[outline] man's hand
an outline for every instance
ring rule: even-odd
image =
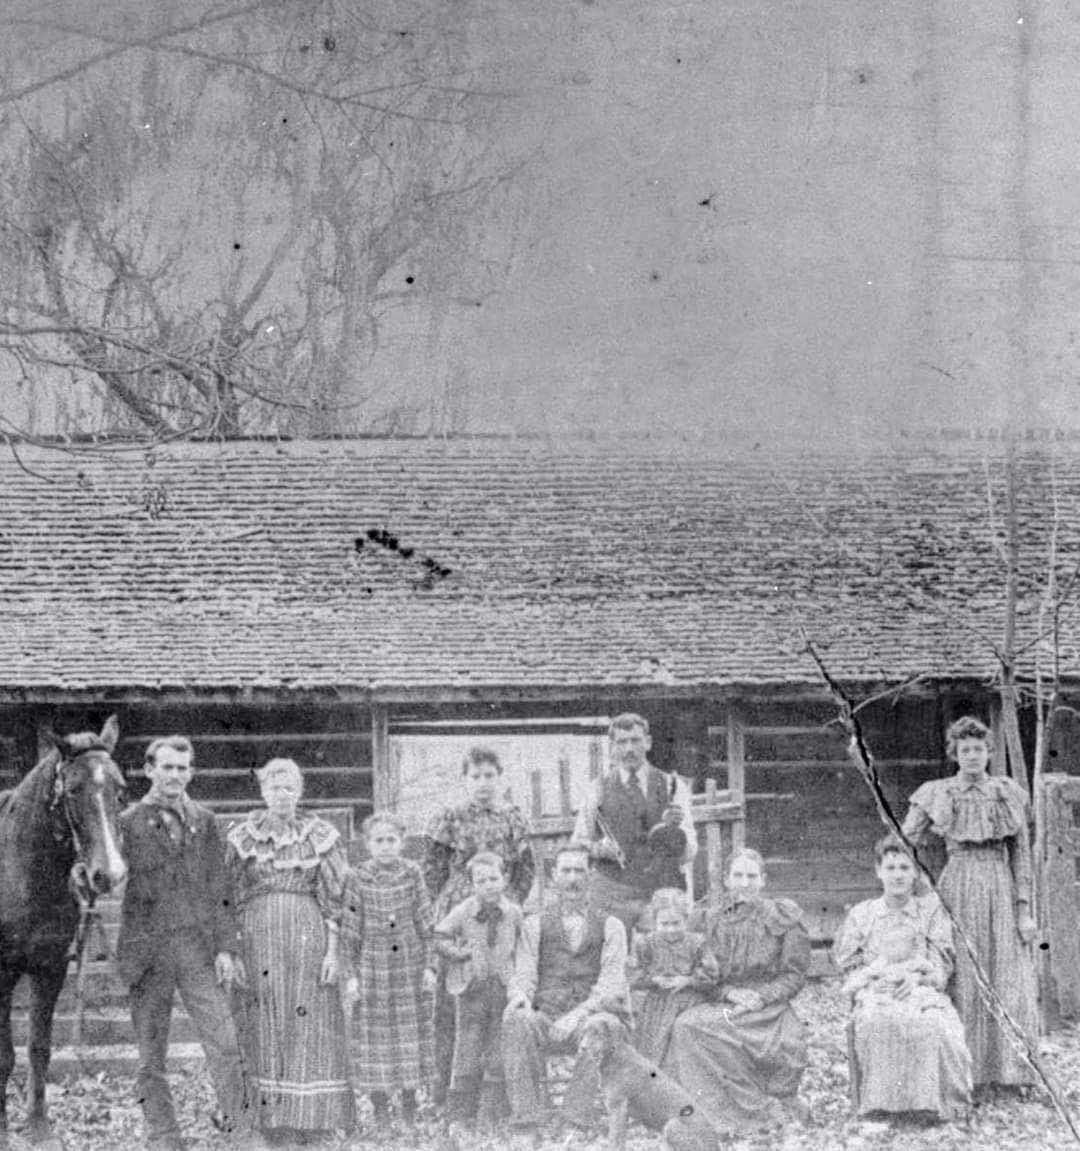
[[[896,983],[893,993],[893,997],[898,1000],[902,1000],[908,998],[920,982],[919,976],[915,972],[907,971],[901,980]]]
[[[672,804],[665,808],[661,818],[663,823],[673,826],[677,826],[681,825],[684,819],[684,812],[682,808],[676,805]]]
[[[214,963],[216,982],[223,987],[242,986],[244,981],[244,975],[243,966],[240,960],[236,959],[228,952],[221,952],[216,955]]]
[[[750,989],[740,988],[732,988],[727,991],[726,999],[742,1012],[744,1011],[751,1012],[763,1010],[764,1000],[760,994]]]
[[[346,1018],[351,1017],[355,1004],[359,997],[359,985],[357,977],[353,976],[347,979],[341,989],[341,994],[343,1009]]]
[[[335,984],[337,981],[339,973],[339,964],[336,950],[328,950],[323,957],[320,974],[320,981],[322,985],[327,986]]]
[[[621,851],[618,844],[613,840],[608,838],[604,838],[593,842],[590,846],[590,855],[593,860],[601,860],[619,862]]]
[[[663,990],[672,991],[678,991],[690,986],[691,980],[688,976],[678,975],[661,975],[654,976],[652,981],[655,986]]]
[[[552,1023],[550,1030],[550,1038],[556,1042],[565,1042],[573,1036],[579,1025],[583,1014],[580,1007],[567,1012]]]
[[[531,1004],[529,999],[523,995],[517,995],[509,1000],[503,1014],[505,1019],[514,1013],[531,1010]]]
[[[1017,930],[1022,942],[1028,944],[1033,941],[1037,933],[1037,922],[1025,909],[1017,915]]]

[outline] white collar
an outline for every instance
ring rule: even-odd
[[[637,775],[637,785],[642,792],[647,794],[647,777],[648,773],[651,769],[651,765],[646,761],[639,769]],[[616,773],[624,787],[630,786],[630,775],[629,770],[621,766],[616,768]]]

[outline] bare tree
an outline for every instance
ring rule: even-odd
[[[408,309],[427,322],[476,306],[497,287],[512,250],[515,228],[485,226],[511,211],[524,159],[506,154],[498,133],[509,99],[487,88],[473,63],[464,9],[418,0],[296,0],[241,4],[230,10],[201,0],[178,21],[136,15],[142,7],[123,0],[110,12],[81,23],[31,11],[0,19],[24,50],[41,43],[65,47],[35,55],[32,68],[9,68],[0,143],[8,162],[0,182],[0,376],[35,390],[47,382],[79,397],[73,431],[90,412],[101,430],[154,437],[355,431],[394,421],[425,398],[374,385],[365,378],[384,333]]]

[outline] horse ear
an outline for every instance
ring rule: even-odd
[[[62,758],[70,751],[70,748],[67,737],[58,735],[51,727],[43,728],[41,732],[43,740],[52,745]]]
[[[115,747],[119,736],[119,728],[117,718],[115,714],[108,717],[102,729],[99,737],[100,741],[107,751],[111,754]]]

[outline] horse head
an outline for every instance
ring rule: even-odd
[[[117,818],[125,786],[124,776],[111,756],[119,734],[116,716],[110,716],[99,733],[87,732],[63,737],[51,736],[59,759],[53,775],[52,807],[62,818],[60,833],[70,835],[77,857],[70,876],[75,897],[84,899],[108,892],[125,878],[127,869],[119,849]]]

